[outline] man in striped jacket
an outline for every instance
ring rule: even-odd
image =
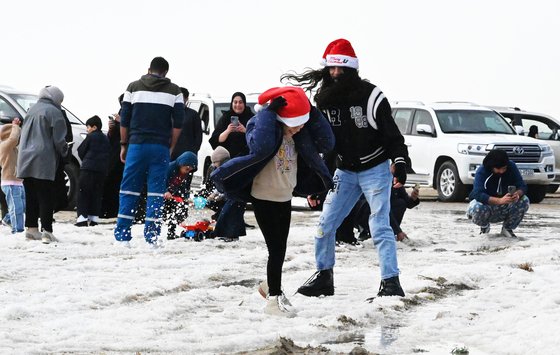
[[[161,230],[162,216],[163,196],[166,190],[166,175],[171,153],[181,132],[184,115],[184,107],[183,96],[179,87],[171,82],[166,76],[169,69],[169,63],[162,57],[157,57],[152,60],[148,73],[130,84],[125,92],[122,104],[120,128],[121,132],[121,149],[120,158],[125,164],[120,191],[120,202],[117,223],[114,233],[116,240],[127,247],[131,238],[131,226],[133,222],[138,201],[144,185],[147,185],[147,205],[144,234],[147,243],[155,247]]]
[[[315,240],[315,253],[317,272],[297,292],[307,296],[334,295],[333,269],[335,262],[335,235],[337,229],[363,193],[370,207],[369,225],[374,244],[378,251],[382,282],[377,296],[404,296],[404,292],[400,286],[395,237],[389,222],[391,185],[397,188],[406,182],[406,163],[409,159],[407,149],[402,136],[391,115],[391,108],[388,101],[378,87],[360,78],[358,74],[358,60],[350,43],[343,38],[330,43],[323,56],[324,70],[311,70],[301,75],[289,74],[283,76],[284,80],[293,81],[305,86],[310,91],[319,85],[317,93],[314,98],[318,106],[329,120],[335,136],[335,152],[337,156],[337,167],[333,180],[335,186],[328,194],[324,202]],[[394,165],[394,173],[392,178],[390,170],[391,160]]]

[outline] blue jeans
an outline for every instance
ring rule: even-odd
[[[23,186],[13,185],[5,185],[0,187],[6,196],[6,200],[8,207],[8,215],[12,230],[12,233],[15,233],[24,231],[24,223],[25,201],[25,191]]]
[[[332,269],[335,264],[335,239],[336,231],[344,219],[350,212],[363,193],[370,207],[369,226],[373,242],[378,251],[381,275],[383,280],[399,275],[395,237],[390,225],[390,198],[392,178],[389,168],[389,160],[365,171],[354,172],[337,169],[334,175],[334,187],[326,196],[319,222],[315,244],[315,257],[318,270]]]
[[[484,204],[473,199],[469,204],[467,211],[467,216],[477,225],[483,227],[488,225],[491,223],[503,222],[503,228],[512,230],[518,227],[529,207],[530,202],[527,196],[522,196],[517,202],[503,205],[494,205]]]
[[[144,236],[147,242],[152,243],[156,241],[161,231],[163,208],[163,196],[166,190],[167,180],[167,170],[169,163],[169,148],[159,144],[131,144],[128,148],[120,191],[120,202],[117,223],[114,233],[116,241],[131,241],[131,227],[135,217],[138,201],[144,186],[147,180],[147,197]]]

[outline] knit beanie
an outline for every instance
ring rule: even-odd
[[[96,126],[98,130],[101,130],[102,128],[102,122],[100,118],[96,115],[94,116],[93,116],[86,121],[86,126],[90,126],[91,127]]]
[[[189,166],[195,170],[197,169],[198,161],[197,157],[194,153],[190,151],[187,151],[183,153],[176,159],[175,163],[176,161],[177,166]]]
[[[507,154],[504,150],[496,149],[492,149],[486,156],[483,160],[483,165],[486,169],[490,170],[494,168],[500,168],[504,167],[508,165],[509,159]]]
[[[230,155],[229,151],[225,148],[221,146],[218,146],[213,152],[211,156],[211,159],[212,163],[218,163],[216,162],[222,163],[227,160],[230,159]]]
[[[60,106],[64,98],[64,94],[63,93],[58,87],[54,86],[47,86],[43,88],[42,88],[39,93],[39,98],[44,98],[52,100],[57,106]]]

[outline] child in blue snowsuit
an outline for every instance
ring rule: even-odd
[[[197,157],[193,152],[187,151],[179,156],[176,160],[170,162],[167,173],[167,190],[164,194],[164,205],[165,219],[168,226],[167,239],[170,240],[176,238],[175,232],[177,225],[185,220],[188,215],[188,209],[187,202],[190,192],[190,186],[192,179],[192,175],[197,169]]]

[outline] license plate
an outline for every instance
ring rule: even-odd
[[[532,169],[519,169],[521,175],[524,176],[530,176],[534,175],[534,170]]]

